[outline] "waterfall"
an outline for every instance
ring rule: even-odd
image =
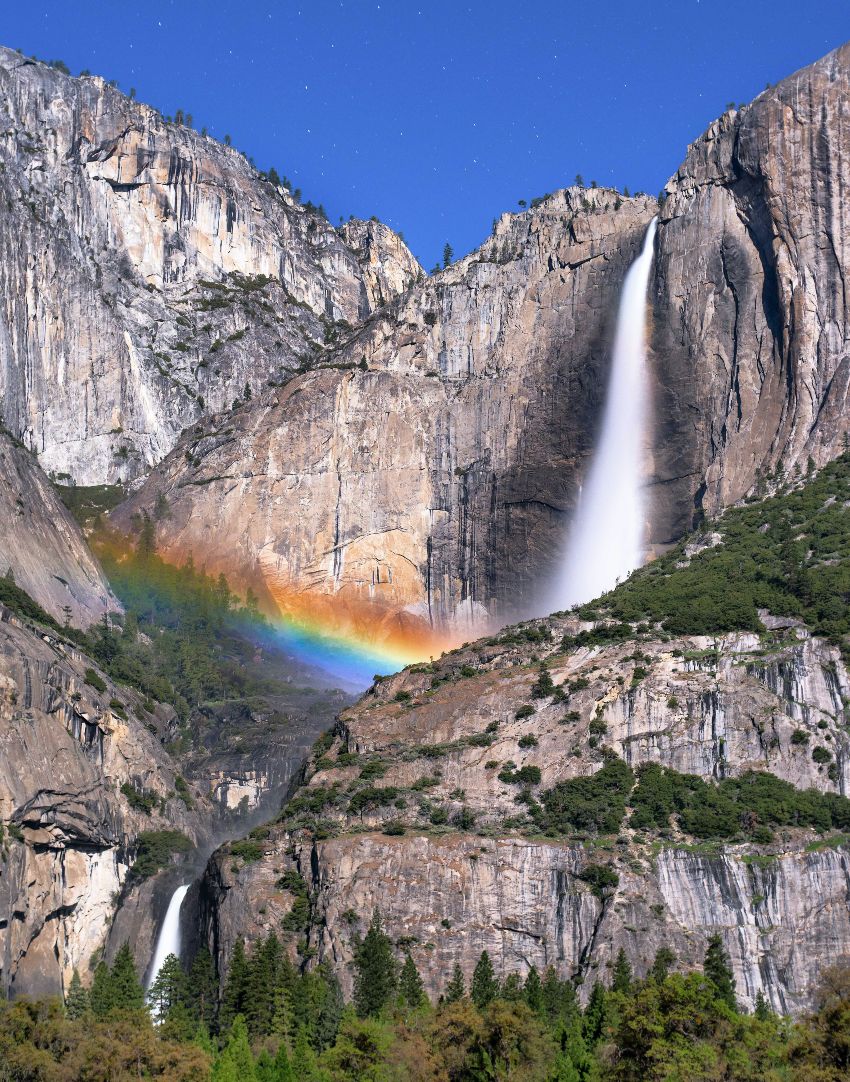
[[[626,274],[620,298],[610,373],[600,436],[581,494],[569,537],[557,590],[559,607],[565,608],[588,601],[611,589],[643,562],[645,521],[642,492],[642,464],[647,409],[645,376],[646,294],[652,264],[656,219],[649,226],[639,255]]]
[[[150,972],[148,988],[153,984],[167,956],[173,954],[180,958],[180,909],[183,901],[189,889],[190,883],[178,887],[174,892],[169,902],[164,921],[158,937]]]

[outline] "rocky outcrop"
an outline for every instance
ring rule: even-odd
[[[196,429],[113,519],[123,527],[165,493],[173,512],[159,532],[159,548],[169,557],[202,552],[207,566],[225,570],[243,590],[249,585],[285,610],[307,610],[334,627],[379,638],[462,629],[514,611],[516,598],[532,598],[553,567],[593,440],[605,382],[608,338],[620,284],[657,205],[649,198],[622,201],[612,191],[567,189],[520,216],[503,215],[483,248],[418,286],[376,317],[335,355],[334,367],[302,375],[236,413]]]
[[[155,930],[154,883],[129,876],[143,831],[179,830],[191,846],[205,842],[212,812],[204,794],[188,789],[188,803],[174,793],[178,769],[157,738],[167,733],[174,716],[165,707],[148,714],[139,695],[104,678],[88,659],[60,636],[37,631],[0,607],[0,819],[3,829],[0,869],[0,987],[4,995],[56,995],[66,988],[75,967],[86,981],[101,952],[112,953],[124,938],[131,938],[141,966],[146,967]],[[134,919],[121,918],[119,935],[112,934],[123,907],[134,910]],[[135,904],[140,893],[145,895],[145,904]]]
[[[41,470],[32,454],[24,449],[7,434],[0,431],[0,574],[12,572],[15,582],[59,622],[64,623],[67,615],[74,626],[85,627],[98,620],[105,611],[119,612],[122,606],[113,595],[100,567],[90,551],[80,530],[59,499],[53,486]]]
[[[469,975],[483,948],[503,974],[551,965],[589,986],[607,972],[621,946],[643,974],[661,945],[673,948],[683,968],[700,965],[708,936],[719,931],[732,957],[740,1000],[750,1007],[761,990],[778,1010],[796,1012],[808,1003],[822,967],[850,950],[850,851],[841,835],[824,844],[808,831],[787,827],[763,844],[693,845],[674,828],[654,837],[622,823],[618,837],[594,842],[542,837],[525,810],[544,791],[561,782],[594,774],[614,753],[634,767],[650,762],[715,780],[764,769],[802,789],[850,793],[850,748],[845,723],[850,682],[837,650],[789,623],[771,632],[657,641],[651,635],[617,644],[562,650],[562,635],[577,633],[576,621],[551,619],[524,633],[480,643],[378,683],[356,706],[342,713],[333,745],[323,751],[281,823],[269,831],[262,860],[245,864],[223,852],[213,858],[202,887],[207,936],[225,969],[236,938],[256,939],[279,927],[295,901],[282,870],[295,869],[309,888],[312,905],[307,944],[350,985],[354,938],[377,906],[391,937],[410,946],[431,992],[439,994],[455,962]],[[601,864],[614,873],[616,886],[599,891],[585,880],[589,866]],[[537,659],[545,659],[555,688],[541,695]],[[318,818],[318,841],[298,825],[308,810]],[[520,785],[512,776],[525,768],[537,768]]]
[[[45,470],[88,485],[138,477],[168,452],[187,423],[240,397],[311,363],[395,290],[403,290],[421,269],[392,231],[366,223],[347,227],[363,247],[363,263],[321,213],[297,205],[288,191],[262,177],[242,154],[184,126],[166,122],[156,110],[131,100],[96,76],[74,79],[7,49],[0,49],[0,197],[4,218],[0,247],[0,393],[3,423],[38,454]]]
[[[403,294],[415,282],[424,276],[422,268],[407,248],[401,236],[375,218],[366,221],[351,218],[338,232],[355,255],[362,269],[366,303],[361,306],[364,313],[374,311],[388,304]]]
[[[850,263],[850,207],[843,191],[850,166],[850,43],[760,94],[751,105],[724,114],[691,146],[684,163],[668,183],[659,223],[655,280],[652,295],[652,348],[658,418],[656,535],[661,539],[682,533],[695,512],[714,513],[765,483],[775,470],[789,476],[812,460],[820,466],[841,451],[848,431],[847,394],[850,381],[850,312],[845,284]]]

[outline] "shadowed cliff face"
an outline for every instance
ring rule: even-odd
[[[712,514],[743,496],[776,468],[788,475],[812,458],[820,466],[841,451],[848,429],[847,396],[850,377],[850,324],[845,282],[850,264],[850,204],[846,190],[850,164],[850,44],[762,93],[749,107],[722,115],[690,148],[684,164],[668,183],[659,226],[651,344],[657,381],[656,503],[655,538],[660,541],[680,535],[703,510]]]
[[[108,956],[129,936],[142,966],[146,965],[155,936],[156,881],[134,882],[129,875],[142,831],[179,830],[193,846],[208,840],[213,813],[208,798],[193,788],[186,793],[192,809],[174,793],[178,767],[158,741],[176,719],[169,707],[148,713],[139,694],[105,679],[102,693],[91,684],[92,661],[57,635],[38,631],[0,607],[0,818],[5,824],[0,867],[0,989],[4,995],[55,995],[67,989],[74,967],[88,980],[91,960],[106,948]],[[149,799],[148,813],[127,797],[134,791]],[[120,899],[134,915],[122,911],[117,933],[112,922]]]
[[[241,154],[185,127],[166,123],[154,109],[132,101],[97,77],[73,79],[7,49],[0,49],[0,198],[4,221],[0,239],[0,390],[3,423],[39,455],[46,471],[70,475],[79,484],[98,484],[138,477],[169,452],[184,426],[207,411],[226,408],[250,386],[253,391],[308,364],[380,303],[404,289],[422,270],[393,232],[374,223],[353,223],[348,230],[366,265],[321,215],[296,205],[287,192],[263,179]]]
[[[18,445],[6,434],[0,431],[0,574],[12,572],[15,582],[60,623],[64,623],[67,608],[70,612],[70,622],[76,627],[86,627],[99,619],[105,611],[119,612],[122,607],[112,593],[98,562],[91,554],[81,531],[59,499],[54,488],[42,471],[33,455]]]

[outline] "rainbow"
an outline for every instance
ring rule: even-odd
[[[273,590],[276,611],[266,611],[263,620],[248,630],[252,637],[268,647],[277,649],[310,666],[318,668],[349,686],[361,689],[371,684],[375,676],[392,674],[411,664],[430,660],[456,644],[433,633],[422,620],[372,604],[338,595],[309,595]]]

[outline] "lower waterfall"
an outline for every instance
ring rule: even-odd
[[[620,297],[609,380],[600,436],[572,524],[556,592],[557,607],[566,608],[589,601],[612,588],[644,562],[645,518],[642,490],[642,464],[647,413],[646,377],[645,372],[646,294],[652,265],[656,220],[649,225],[639,256],[627,272]]]
[[[170,900],[162,926],[158,937],[148,980],[148,989],[152,986],[165,960],[170,953],[180,958],[180,908],[191,884],[185,884],[176,888]]]

